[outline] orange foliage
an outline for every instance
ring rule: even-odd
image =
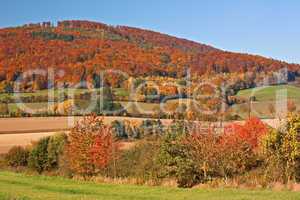
[[[91,117],[86,117],[75,126],[71,131],[68,138],[67,153],[67,157],[69,161],[71,169],[77,174],[81,175],[86,178],[97,174],[98,170],[103,169],[114,157],[118,149],[118,145],[113,139],[111,128],[103,124],[103,120],[95,116],[89,116]]]
[[[4,78],[9,81],[13,81],[18,72],[24,72],[30,69],[43,69],[54,68],[56,73],[55,77],[57,81],[64,81],[73,84],[83,79],[88,80],[96,73],[106,69],[116,69],[127,73],[132,76],[149,75],[157,75],[179,77],[184,75],[187,68],[190,68],[192,73],[198,75],[224,72],[269,71],[287,67],[291,70],[296,71],[299,69],[299,65],[290,64],[258,56],[243,54],[232,53],[219,50],[209,46],[159,33],[151,31],[121,26],[113,27],[105,24],[85,21],[61,21],[56,28],[48,22],[40,24],[33,24],[15,28],[0,29],[0,70],[1,80]],[[63,77],[59,72],[61,69],[65,72]]]
[[[238,141],[243,141],[248,143],[254,150],[258,147],[261,137],[265,135],[268,131],[267,127],[260,119],[256,118],[251,118],[246,121],[244,125],[241,125],[234,123],[226,127],[225,128],[224,135],[223,135],[221,140],[224,142],[230,142],[234,143]]]

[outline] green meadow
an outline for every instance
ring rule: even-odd
[[[300,199],[300,193],[286,191],[276,192],[269,190],[220,189],[184,189],[164,187],[150,187],[146,186],[124,185],[104,184],[71,180],[58,177],[32,176],[22,174],[18,174],[10,172],[0,172],[0,200],[7,200],[13,199],[18,200],[28,200],[32,199],[51,200],[80,200],[78,199],[92,200],[97,199],[102,200],[153,200],[157,199],[170,200],[284,200],[296,200]]]

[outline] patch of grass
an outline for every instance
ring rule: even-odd
[[[247,99],[251,96],[255,96],[256,100],[252,102],[251,109],[251,116],[262,118],[274,118],[276,113],[270,113],[270,108],[271,104],[274,108],[276,110],[277,105],[281,105],[288,100],[292,100],[295,104],[298,110],[300,107],[300,87],[289,85],[279,85],[275,86],[260,87],[251,89],[242,90],[238,92],[237,96]],[[230,109],[231,113],[239,115],[243,119],[248,118],[248,107],[249,107],[248,103],[239,104],[233,105]]]
[[[115,96],[125,97],[129,97],[130,93],[127,89],[121,88],[114,88],[113,91]]]
[[[266,200],[266,199],[279,200],[283,199],[288,200],[295,200],[300,199],[300,194],[295,192],[281,191],[283,192],[274,192],[267,190],[248,190],[226,189],[184,189],[160,187],[152,187],[128,185],[98,184],[90,182],[75,181],[58,177],[31,176],[9,172],[0,172],[0,199],[48,199],[52,200],[62,199],[66,200],[71,199],[85,199],[126,200],[162,199],[169,200],[179,200],[183,199],[194,200],[204,199],[215,200]]]
[[[99,91],[99,89],[75,89],[69,88],[67,89],[51,89],[47,90],[47,89],[34,92],[14,93],[1,93],[0,96],[0,100],[5,100],[3,99],[10,98],[15,99],[25,97],[34,97],[41,96],[46,97],[50,95],[54,95],[55,98],[57,98],[64,94],[77,95],[79,95],[88,92],[92,92]],[[117,96],[129,96],[129,91],[123,88],[117,88],[115,89],[114,90],[114,94]]]
[[[24,103],[24,105],[22,105],[29,109],[36,110],[34,111],[43,110],[47,110],[48,104],[47,102],[43,102],[39,103]],[[9,104],[8,105],[9,111],[11,112],[15,112],[20,108],[19,103],[11,103]]]
[[[259,87],[251,89],[242,90],[238,92],[237,96],[239,97],[243,97],[244,98],[249,99],[250,96],[255,96],[257,101],[272,101],[276,100],[277,97],[282,97],[281,94],[287,94],[287,98],[290,99],[299,99],[300,97],[300,88],[295,86],[289,85],[276,85],[278,86],[273,86]]]
[[[53,96],[54,99],[58,99],[62,98],[65,94],[69,94],[70,96],[83,94],[83,93],[87,92],[91,92],[94,90],[80,89],[58,89],[52,90],[40,90],[35,92],[15,93],[1,93],[0,96],[0,100],[1,102],[5,102],[9,100],[13,104],[19,100],[23,98],[30,98],[34,99],[36,98],[40,98],[43,100],[36,102],[32,102],[35,103],[44,103],[40,101],[47,101],[47,99],[51,100],[50,96],[54,95]]]

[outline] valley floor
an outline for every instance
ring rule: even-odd
[[[161,187],[152,187],[128,185],[98,184],[90,182],[82,182],[56,177],[31,176],[9,172],[0,172],[0,200],[17,199],[28,199],[57,200],[62,199],[66,200],[70,199],[74,200],[79,199],[84,199],[88,200],[93,199],[118,200],[126,200],[151,199],[179,200],[183,199],[192,200],[256,200],[296,200],[300,199],[300,193],[286,191],[276,192],[268,190],[247,190],[225,189],[184,189]]]

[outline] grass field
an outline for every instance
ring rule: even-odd
[[[14,93],[1,93],[0,96],[0,100],[4,100],[8,98],[16,99],[24,97],[39,97],[37,96],[47,97],[50,95],[54,95],[55,99],[56,98],[63,96],[65,94],[69,94],[70,96],[83,94],[87,92],[92,92],[99,91],[99,89],[75,89],[70,88],[66,89],[51,89],[47,90],[47,89],[34,92]],[[121,88],[114,88],[113,91],[114,95],[124,97],[129,96],[129,92],[125,89]]]
[[[66,93],[73,94],[75,95],[82,94],[89,91],[93,91],[94,90],[82,89],[54,89],[47,90],[47,89],[45,90],[41,90],[34,92],[14,93],[16,94],[8,93],[4,93],[0,94],[0,100],[7,98],[9,98],[9,97],[14,99],[18,97],[31,97],[42,96],[46,96],[54,94],[54,97],[58,97],[63,94]]]
[[[150,187],[142,186],[124,185],[102,184],[98,184],[90,182],[83,182],[65,179],[57,177],[30,176],[8,172],[0,172],[0,200],[16,199],[29,200],[29,199],[56,200],[62,199],[64,200],[73,199],[71,200],[81,199],[90,200],[94,199],[117,200],[127,200],[149,199],[153,200],[157,199],[172,200],[255,200],[296,200],[300,199],[300,193],[286,191],[276,192],[265,190],[246,190],[224,189],[184,189],[160,187]]]
[[[276,85],[278,86],[273,86],[259,87],[251,89],[242,90],[238,92],[237,96],[246,98],[247,99],[251,96],[255,96],[257,101],[273,101],[275,100],[277,95],[279,95],[280,97],[281,92],[287,92],[287,98],[290,99],[300,99],[300,87],[298,87],[290,85]]]
[[[251,115],[261,118],[273,118],[275,113],[271,113],[269,109],[271,105],[276,109],[278,105],[282,104],[288,100],[292,100],[295,104],[299,111],[300,105],[300,87],[289,85],[278,85],[276,86],[271,86],[254,88],[252,89],[242,90],[238,92],[237,96],[247,99],[251,96],[255,96],[256,100],[252,102],[251,109],[252,110]],[[248,103],[241,104],[237,104],[231,107],[231,112],[235,113],[241,117],[242,119],[246,119],[248,116]],[[285,94],[286,96],[288,98],[285,98]]]

